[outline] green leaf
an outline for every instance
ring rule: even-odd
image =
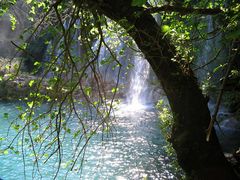
[[[26,0],[26,3],[29,4],[33,1],[31,0]]]
[[[20,125],[16,124],[13,124],[12,126],[14,130],[18,131],[20,129]]]
[[[30,11],[28,12],[34,15],[36,14],[35,8],[36,7],[32,6]]]
[[[103,65],[107,65],[113,62],[113,61],[109,56],[108,58],[104,59],[106,58],[101,59],[100,64]]]
[[[2,153],[5,155],[9,154],[8,153],[8,150],[6,150]]]
[[[221,69],[222,69],[228,64],[224,63],[226,64],[221,64],[215,68],[214,67],[213,73],[215,73]]]
[[[114,93],[118,92],[119,89],[117,88],[112,88],[111,92]]]
[[[18,155],[21,153],[17,150],[13,152],[17,155]]]
[[[67,133],[71,134],[71,130],[72,129],[68,128],[66,130]]]
[[[7,119],[9,118],[9,114],[8,113],[4,113],[4,118]]]
[[[108,125],[105,129],[104,127],[104,132],[107,132],[105,133],[110,132],[110,127]]]
[[[136,6],[140,7],[146,3],[148,1],[146,0],[132,0],[132,4],[130,5],[135,6]]]
[[[9,14],[10,18],[11,26],[12,31],[14,31],[16,29],[16,25],[17,21],[15,16],[11,14]]]
[[[95,106],[96,106],[100,103],[97,101],[96,101],[92,104]]]
[[[25,113],[23,113],[19,115],[19,118],[22,120],[24,120],[27,114]]]
[[[165,33],[169,31],[170,29],[171,28],[167,25],[163,25],[161,28],[163,33]]]
[[[38,66],[42,64],[41,63],[37,61],[35,63],[34,61],[34,66]]]
[[[37,135],[34,139],[34,140],[36,143],[40,143],[43,142],[43,138],[42,135]]]
[[[5,65],[5,69],[8,70],[12,69],[11,68],[11,65]]]
[[[23,110],[22,106],[16,106],[16,108],[18,111],[22,111]]]
[[[32,87],[35,81],[34,80],[30,80],[29,83],[29,87]]]
[[[0,137],[0,141],[3,141],[7,138],[2,137]]]
[[[57,113],[56,112],[52,112],[50,115],[50,117],[52,120],[56,118]]]
[[[29,102],[27,102],[27,104],[29,107],[30,108],[34,107],[33,106],[33,101]]]
[[[77,130],[79,131],[75,132],[73,138],[76,139],[77,137],[77,135],[78,137],[81,132],[81,130]]]
[[[90,87],[85,87],[84,89],[84,93],[88,96],[90,96],[91,92],[92,92],[92,88]]]

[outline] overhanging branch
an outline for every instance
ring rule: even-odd
[[[146,8],[148,9],[144,10],[150,13],[165,12],[177,12],[183,15],[189,14],[193,14],[210,15],[214,15],[219,14],[223,12],[222,10],[218,8],[210,9],[204,8],[206,9],[199,8],[185,7],[181,7],[166,5],[159,7]]]

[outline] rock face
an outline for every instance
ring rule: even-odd
[[[21,0],[17,2],[17,3],[15,6],[11,8],[10,13],[15,16],[17,21],[16,24],[16,29],[14,30],[12,30],[9,13],[4,15],[5,16],[0,17],[0,28],[1,26],[0,35],[0,57],[9,58],[15,57],[16,55],[16,47],[10,42],[12,41],[17,43],[18,45],[20,42],[19,37],[27,26],[28,25],[27,14],[27,7]]]
[[[230,118],[225,120],[220,123],[220,130],[217,126],[215,127],[217,132],[220,143],[224,152],[232,153],[236,151],[240,146],[240,122],[234,118],[232,117]]]
[[[236,113],[233,113],[229,112],[229,108],[223,107],[225,106],[220,106],[217,117],[217,120],[219,124],[215,124],[215,129],[220,143],[222,147],[222,150],[227,153],[234,153],[240,146],[240,122]],[[210,111],[213,116],[215,105],[215,104],[211,99],[208,105]]]

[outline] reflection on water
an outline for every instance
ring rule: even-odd
[[[85,152],[85,157],[83,163],[83,167],[79,169],[81,161],[78,161],[74,169],[70,172],[68,165],[73,152],[76,146],[77,140],[72,140],[67,134],[63,146],[62,154],[63,153],[59,175],[57,177],[58,180],[65,179],[84,179],[88,180],[95,179],[111,179],[115,180],[130,179],[174,179],[168,169],[167,158],[163,150],[164,141],[160,133],[158,126],[158,122],[155,111],[151,108],[143,109],[143,108],[136,111],[131,110],[128,106],[122,105],[119,111],[115,112],[117,118],[113,125],[110,132],[103,136],[102,132],[98,132],[91,140]],[[9,180],[24,179],[23,157],[21,154],[21,146],[19,143],[19,155],[9,152],[4,155],[0,155],[0,177],[4,180]],[[41,172],[41,177],[38,173],[34,175],[31,173],[36,170],[36,166],[33,166],[33,158],[29,149],[25,148],[26,153],[31,157],[24,157],[26,161],[26,179],[41,179],[48,180],[53,179],[58,163],[58,159],[52,158],[45,164],[39,160],[39,168]],[[0,136],[6,136],[8,129],[10,119],[17,115],[17,110],[15,110],[16,103],[1,103],[0,106],[0,130]],[[2,115],[5,112],[9,112],[9,120],[4,119]],[[8,137],[13,137],[15,132],[11,131]],[[2,141],[1,150],[4,145]]]

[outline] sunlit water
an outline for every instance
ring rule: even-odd
[[[80,179],[88,180],[95,179],[110,179],[114,180],[133,179],[173,179],[168,163],[168,158],[164,152],[163,147],[165,143],[160,133],[155,111],[151,108],[146,109],[142,108],[136,111],[130,108],[126,105],[122,105],[119,110],[115,112],[117,119],[110,133],[102,139],[102,133],[100,132],[95,135],[91,140],[86,151],[82,169],[80,170],[76,167],[66,175],[67,169],[68,158],[68,154],[73,150],[76,143],[68,137],[65,139],[69,138],[63,145],[63,155],[65,155],[62,161],[59,173],[56,179],[67,179],[71,180]],[[24,179],[24,173],[23,158],[21,154],[17,155],[9,151],[8,154],[0,155],[0,177],[4,180],[19,180]],[[58,160],[56,159],[52,159],[46,164],[40,164],[41,176],[32,174],[33,170],[33,157],[25,157],[26,163],[25,165],[26,179],[41,179],[48,180],[53,179],[55,174]],[[0,136],[6,136],[10,121],[17,115],[17,111],[15,107],[17,103],[5,103],[0,103],[0,130]],[[2,114],[7,112],[9,114],[9,118],[5,119]],[[14,137],[14,131],[10,131],[9,138]],[[25,151],[31,151],[26,148]],[[4,145],[2,141],[1,147]],[[21,151],[20,146],[18,151]],[[79,161],[77,165],[81,164]]]

